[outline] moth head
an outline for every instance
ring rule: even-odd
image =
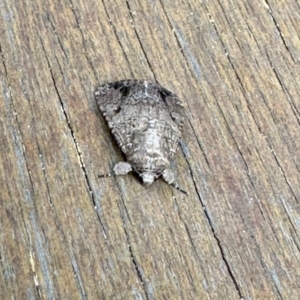
[[[147,186],[152,184],[153,183],[155,179],[155,175],[152,173],[146,172],[144,172],[140,174],[141,178],[142,176],[143,184]]]

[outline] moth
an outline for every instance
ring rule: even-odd
[[[126,157],[126,162],[120,162],[115,165],[112,173],[98,176],[103,177],[114,175],[125,175],[132,171],[138,174],[145,185],[151,185],[160,175],[168,184],[186,194],[187,194],[179,185],[176,180],[177,174],[177,168],[174,156],[177,150],[185,117],[185,111],[181,102],[176,95],[156,83],[146,80],[124,80],[105,84],[98,87],[95,92],[95,99],[118,145]]]

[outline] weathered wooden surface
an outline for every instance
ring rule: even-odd
[[[295,0],[195,1],[150,0],[108,1],[20,1],[2,0],[0,6],[1,96],[0,219],[0,299],[296,299],[300,298],[300,241],[299,237],[300,189],[300,95],[299,91],[300,27],[300,5]],[[96,175],[108,172],[114,164],[123,158],[95,104],[93,93],[96,85],[125,78],[153,79],[174,92],[182,99],[190,117],[185,128],[182,150],[177,156],[179,171],[178,181],[190,194],[188,198],[159,180],[148,188],[143,187],[134,175],[116,178],[98,179]]]

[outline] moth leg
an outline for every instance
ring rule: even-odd
[[[162,174],[163,179],[171,186],[180,191],[186,195],[188,195],[188,193],[184,190],[181,187],[176,181],[176,171],[174,169],[168,168],[169,169],[165,169]]]
[[[132,171],[132,168],[130,164],[126,162],[118,162],[114,167],[112,172],[107,174],[102,175],[98,175],[99,178],[106,177],[117,176],[121,175],[125,175]]]

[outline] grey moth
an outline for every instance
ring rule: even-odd
[[[145,185],[150,185],[160,176],[170,185],[186,194],[186,192],[177,184],[177,168],[174,156],[178,148],[180,138],[183,124],[185,117],[185,111],[178,97],[168,90],[153,82],[145,80],[124,80],[105,84],[98,87],[95,92],[95,98],[100,109],[107,122],[110,129],[118,145],[126,157],[126,162],[120,162],[115,165],[113,172],[102,176],[123,175],[133,171],[139,175]]]

